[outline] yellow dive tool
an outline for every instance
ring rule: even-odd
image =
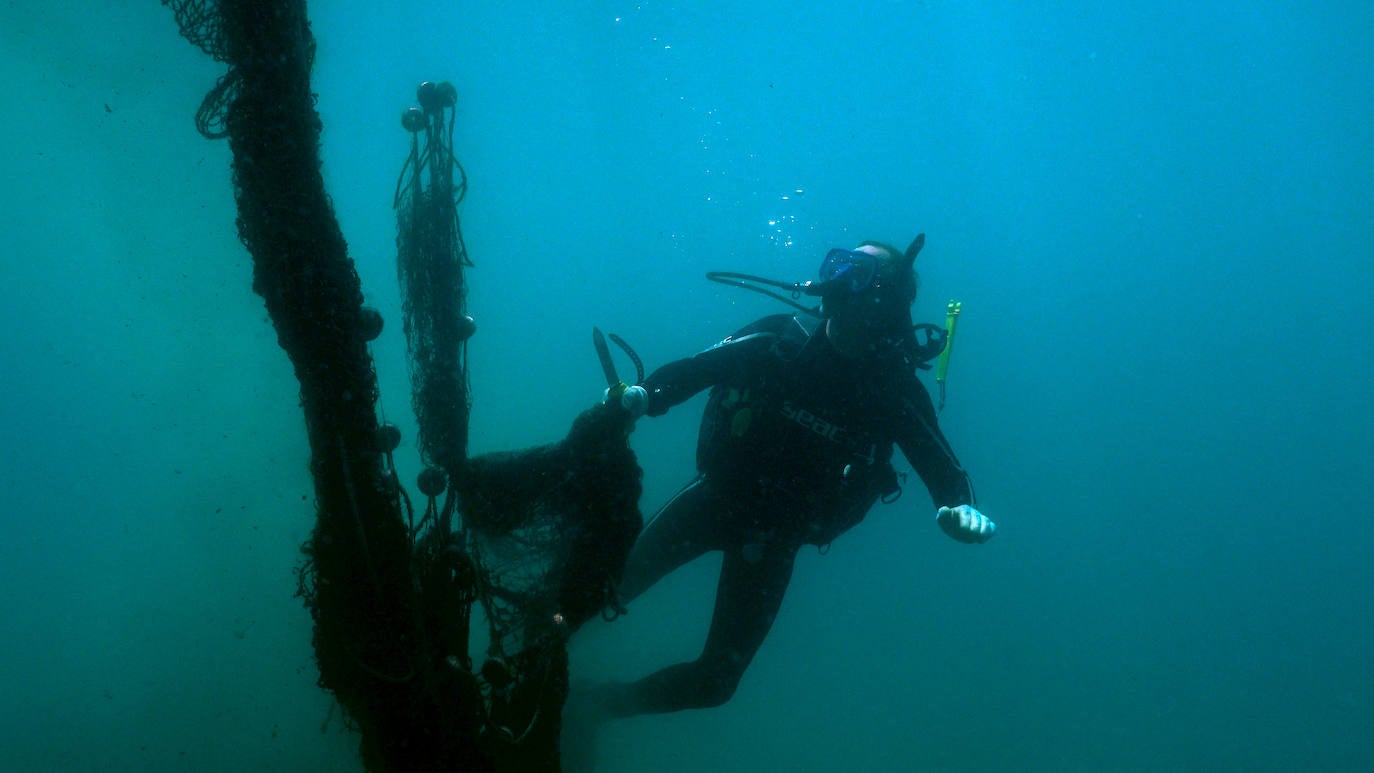
[[[962,306],[961,302],[950,300],[947,305],[947,313],[945,327],[945,345],[940,354],[937,362],[935,379],[939,389],[939,403],[937,411],[942,411],[945,403],[946,391],[946,381],[949,362],[954,344],[957,321]]]

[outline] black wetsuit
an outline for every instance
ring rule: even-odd
[[[728,699],[771,626],[791,577],[795,555],[803,544],[825,545],[861,520],[878,499],[892,500],[900,491],[891,463],[894,445],[899,446],[940,507],[973,503],[970,482],[938,428],[929,394],[915,376],[915,363],[898,351],[861,360],[844,359],[809,318],[780,315],[764,318],[701,354],[658,368],[643,384],[649,394],[648,415],[657,416],[709,386],[712,390],[701,426],[698,453],[699,476],[676,495],[653,517],[631,552],[621,589],[624,600],[633,599],[668,573],[710,550],[724,551],[713,617],[704,650],[697,660],[672,666],[616,690],[609,710],[621,716],[719,705]]]

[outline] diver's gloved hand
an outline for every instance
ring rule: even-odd
[[[649,398],[646,389],[638,385],[627,386],[620,396],[620,405],[634,418],[638,418],[647,412]]]
[[[619,405],[630,415],[631,419],[637,419],[647,411],[648,405],[648,393],[642,386],[632,385],[619,390]],[[602,403],[606,404],[611,402],[615,399],[613,395],[615,390],[608,388],[603,394]]]
[[[960,505],[954,508],[940,507],[937,513],[937,524],[948,536],[957,541],[968,544],[984,543],[994,536],[996,529],[996,524],[970,505]]]

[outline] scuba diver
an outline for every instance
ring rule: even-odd
[[[599,720],[723,705],[729,698],[770,629],[792,575],[795,556],[803,545],[825,546],[861,521],[876,502],[894,502],[902,491],[891,460],[896,445],[917,473],[937,506],[937,526],[959,543],[984,543],[995,534],[995,524],[975,508],[971,482],[939,428],[931,398],[914,373],[947,344],[938,328],[913,325],[909,311],[919,287],[913,263],[924,242],[923,233],[904,252],[881,242],[865,241],[853,250],[832,249],[821,263],[818,281],[792,285],[740,274],[715,273],[710,278],[770,294],[806,312],[766,316],[699,354],[667,364],[620,394],[621,404],[634,415],[658,416],[708,387],[712,389],[701,423],[697,455],[698,475],[659,510],[633,546],[619,591],[622,601],[632,600],[673,570],[711,550],[724,552],[713,616],[702,654],[694,661],[672,665],[635,682],[598,686],[585,699]],[[771,292],[743,284],[741,278],[821,299],[815,310]],[[926,327],[924,345],[916,334]]]

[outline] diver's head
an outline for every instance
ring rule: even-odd
[[[808,286],[807,293],[822,297],[821,314],[827,319],[826,332],[833,345],[845,356],[857,357],[905,344],[913,334],[910,308],[917,294],[918,280],[913,263],[925,240],[921,234],[905,252],[882,242],[865,241],[853,250],[832,249],[821,264],[819,281]]]

